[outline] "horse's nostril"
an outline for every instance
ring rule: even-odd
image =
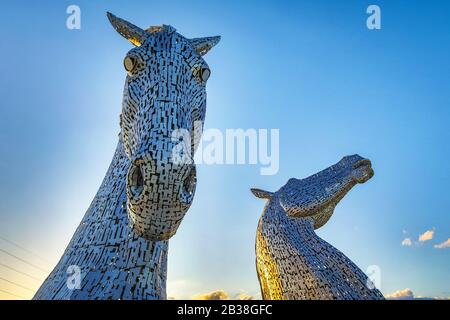
[[[128,188],[133,197],[138,198],[140,197],[143,191],[144,187],[144,179],[141,166],[137,165],[132,165],[128,174]]]
[[[194,184],[195,176],[194,178],[193,170],[191,170],[191,171],[187,178],[184,180],[183,187],[184,190],[189,192],[192,191]]]
[[[182,185],[181,196],[180,194],[181,200],[181,201],[185,203],[185,204],[189,204],[193,201],[194,194],[196,187],[196,170],[194,165],[190,170],[187,176],[184,180]]]

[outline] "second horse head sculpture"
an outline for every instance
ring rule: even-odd
[[[357,184],[367,182],[374,174],[370,161],[357,155],[345,157],[336,164],[305,179],[291,179],[275,193],[256,189],[251,189],[255,196],[268,200],[258,226],[256,240],[256,265],[263,298],[268,300],[277,299],[291,299],[295,300],[312,299],[383,299],[382,294],[355,264],[341,252],[316,235],[315,230],[327,223],[341,199]]]

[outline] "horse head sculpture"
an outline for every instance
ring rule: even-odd
[[[368,181],[374,174],[370,160],[362,158],[358,155],[345,156],[341,161],[318,173],[304,179],[291,179],[275,193],[257,189],[251,189],[255,196],[268,200],[258,225],[256,240],[256,266],[263,299],[383,299],[383,295],[373,284],[364,272],[345,255],[317,235],[314,230],[323,226],[331,217],[338,203],[355,185]]]
[[[122,139],[125,152],[130,161],[126,187],[128,215],[136,233],[149,240],[167,240],[175,234],[185,214],[192,203],[196,187],[196,169],[193,160],[193,155],[200,138],[206,109],[206,83],[210,74],[210,69],[202,57],[220,41],[220,36],[189,39],[182,36],[170,25],[155,26],[144,30],[108,12],[109,20],[118,33],[135,45],[125,56],[124,67],[128,74],[125,83],[120,121]],[[175,161],[174,154],[176,150],[184,152],[183,161]],[[183,135],[176,134],[181,130],[189,133],[188,139],[182,139]]]
[[[314,222],[314,230],[322,227],[331,217],[336,206],[345,195],[358,183],[364,183],[373,177],[374,173],[370,160],[363,158],[360,155],[344,156],[338,163],[305,179],[300,179],[292,178],[282,187],[275,193],[281,207],[289,218],[302,218],[311,217]],[[251,189],[255,196],[262,198],[271,199],[274,193],[258,189]]]
[[[173,27],[165,25],[144,30],[109,13],[108,17],[115,29],[136,46],[125,55],[124,66],[128,74],[126,78],[120,120],[120,135],[116,150],[102,183],[60,260],[35,294],[34,299],[78,300],[97,299],[166,299],[168,240],[177,230],[194,197],[196,182],[196,173],[192,158],[200,138],[206,109],[206,94],[205,87],[210,71],[202,56],[219,41],[219,37],[188,39],[177,33]],[[68,284],[74,271],[77,285]]]

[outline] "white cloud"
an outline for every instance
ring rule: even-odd
[[[428,230],[426,231],[422,234],[419,236],[419,241],[422,242],[428,241],[433,239],[434,235],[434,230]]]
[[[447,240],[439,244],[434,245],[434,248],[439,249],[449,248],[450,246],[450,238],[447,239]]]
[[[386,295],[385,297],[389,299],[404,300],[410,300],[414,299],[414,294],[411,289],[407,288],[406,289],[395,291],[394,293]]]
[[[412,244],[412,240],[409,238],[405,238],[401,243],[402,246],[411,246]]]
[[[450,298],[450,297],[440,296],[431,297],[429,296],[425,296],[415,295],[411,289],[407,288],[406,289],[395,291],[395,292],[391,294],[385,295],[385,298],[391,300],[449,300]]]

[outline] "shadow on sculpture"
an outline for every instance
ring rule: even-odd
[[[212,37],[188,39],[177,33],[173,27],[165,25],[144,30],[109,13],[108,18],[115,29],[135,46],[125,57],[124,66],[128,74],[125,83],[120,121],[121,132],[113,160],[97,193],[59,262],[35,295],[34,299],[166,299],[166,282],[168,239],[174,235],[193,200],[196,184],[196,171],[192,159],[201,132],[206,110],[206,82],[211,72],[202,56],[220,41],[220,37]],[[184,161],[173,161],[172,151],[187,143]],[[174,134],[178,129],[190,135],[184,141]]]
[[[258,189],[251,189],[255,196],[268,200],[258,224],[256,239],[256,266],[263,299],[272,300],[278,299],[289,300],[312,299],[383,299],[383,295],[373,285],[366,275],[346,256],[328,243],[317,236],[314,230],[324,225],[331,217],[337,204],[357,183],[364,183],[374,175],[370,161],[357,155],[345,157],[336,164],[316,174],[304,179],[291,179],[280,189],[274,193]]]

